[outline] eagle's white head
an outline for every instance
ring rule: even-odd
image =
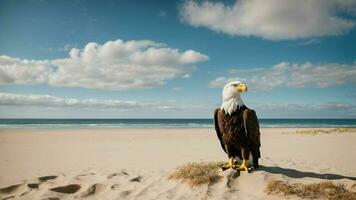
[[[222,94],[223,100],[223,102],[220,108],[230,115],[239,107],[243,106],[244,104],[240,96],[240,93],[247,91],[247,86],[243,83],[240,81],[234,81],[230,82],[224,86]]]

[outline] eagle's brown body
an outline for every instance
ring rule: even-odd
[[[228,155],[228,157],[238,157],[242,159],[248,160],[251,152],[253,158],[253,163],[255,168],[258,168],[258,158],[260,158],[260,151],[259,149],[261,145],[260,140],[260,136],[259,125],[257,117],[254,111],[249,109],[245,105],[238,108],[230,115],[226,113],[220,109],[216,109],[214,115],[215,129],[220,142],[223,149]],[[246,122],[246,128],[244,125]]]

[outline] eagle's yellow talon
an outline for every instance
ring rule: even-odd
[[[240,166],[238,165],[236,165],[233,159],[234,158],[229,158],[229,161],[226,163],[222,165],[221,166],[222,170],[225,170],[230,168],[234,169],[236,169]]]
[[[243,160],[242,164],[237,168],[237,170],[249,172],[249,171],[252,169],[248,167],[246,160]]]

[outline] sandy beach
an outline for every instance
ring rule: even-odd
[[[93,129],[29,130],[0,130],[0,199],[233,199],[284,199],[284,195],[270,195],[265,192],[268,181],[273,180],[279,180],[288,182],[315,183],[327,180],[337,183],[343,183],[349,189],[356,192],[356,133],[306,134],[285,134],[294,133],[298,129],[274,128],[266,128],[261,130],[262,136],[261,158],[260,162],[261,168],[250,173],[242,172],[232,180],[226,177],[228,172],[219,172],[223,178],[216,183],[192,188],[180,181],[167,179],[174,169],[189,162],[214,161],[226,161],[226,155],[222,150],[213,129]],[[289,199],[300,199],[295,196],[290,196]]]

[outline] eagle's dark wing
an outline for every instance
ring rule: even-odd
[[[220,108],[219,108],[215,110],[214,115],[214,121],[215,129],[216,133],[221,145],[222,149],[226,152],[225,146],[222,139],[222,133],[219,126],[219,114]]]
[[[244,112],[244,123],[245,123],[244,127],[246,128],[247,132],[247,136],[249,143],[249,145],[253,148],[257,148],[258,150],[261,145],[260,138],[260,131],[259,122],[256,114],[254,110],[248,109],[247,108]],[[260,154],[259,151],[258,154]]]

